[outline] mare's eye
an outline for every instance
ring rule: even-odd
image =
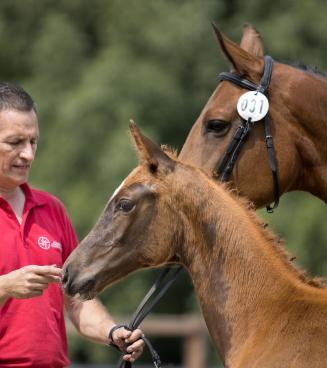
[[[212,119],[207,121],[205,126],[206,130],[206,133],[213,133],[217,136],[222,136],[226,134],[229,130],[231,125],[230,123],[225,121],[216,119]]]
[[[118,209],[119,210],[126,213],[131,211],[135,206],[134,202],[128,199],[121,199],[119,202],[117,207]]]

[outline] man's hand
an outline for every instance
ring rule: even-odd
[[[131,331],[126,330],[123,326],[114,331],[112,335],[113,339],[113,343],[118,346],[121,350],[125,352],[124,357],[123,355],[123,360],[128,361],[132,363],[141,356],[144,346],[144,341],[140,338],[144,335],[140,329],[137,329],[131,332]],[[128,345],[126,349],[126,344]]]
[[[47,288],[49,283],[61,283],[61,269],[56,267],[53,265],[47,266],[29,265],[16,270],[4,275],[0,276],[0,301],[12,297],[21,299],[25,298],[29,298],[42,295],[43,291]]]

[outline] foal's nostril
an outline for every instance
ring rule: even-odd
[[[95,278],[94,280],[93,278],[88,280],[82,284],[79,291],[81,292],[85,291],[87,292],[93,290],[95,286]]]
[[[68,283],[69,277],[69,272],[68,270],[69,266],[67,266],[69,265],[65,266],[62,273],[63,273],[63,275],[62,282],[64,286]]]

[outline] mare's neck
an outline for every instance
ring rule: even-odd
[[[186,241],[183,260],[190,273],[199,298],[204,316],[211,335],[222,358],[226,363],[249,342],[250,337],[258,334],[258,329],[267,328],[267,311],[272,314],[271,308],[273,304],[277,314],[281,311],[278,307],[288,302],[285,297],[294,287],[296,281],[295,270],[287,269],[286,262],[263,235],[262,231],[245,209],[230,196],[208,179],[191,183],[186,193],[191,209],[185,208],[185,213],[188,217]],[[284,275],[279,270],[285,270]],[[266,325],[263,327],[263,320]]]
[[[271,89],[277,91],[277,99],[282,98],[275,114],[279,114],[281,124],[275,129],[281,129],[282,133],[281,136],[285,136],[285,132],[288,132],[287,144],[292,145],[297,149],[299,160],[297,164],[298,172],[292,174],[293,178],[298,177],[291,190],[302,190],[310,192],[327,203],[327,148],[326,144],[327,138],[327,102],[326,98],[327,88],[327,78],[297,70],[293,68],[289,67],[288,74],[294,77],[287,77],[286,87],[283,90],[281,81],[285,78],[285,65],[283,67],[276,65],[276,77]]]

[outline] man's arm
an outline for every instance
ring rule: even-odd
[[[65,295],[65,306],[70,319],[81,335],[99,343],[108,344],[108,335],[110,330],[115,324],[115,323],[102,304],[96,299],[85,301],[70,297]],[[142,337],[142,331],[138,329],[132,332],[129,331],[123,328],[119,328],[113,332],[113,343],[122,349],[125,343],[130,343],[131,345],[127,348],[127,352],[122,359],[133,362],[142,354],[144,343],[140,338]]]

